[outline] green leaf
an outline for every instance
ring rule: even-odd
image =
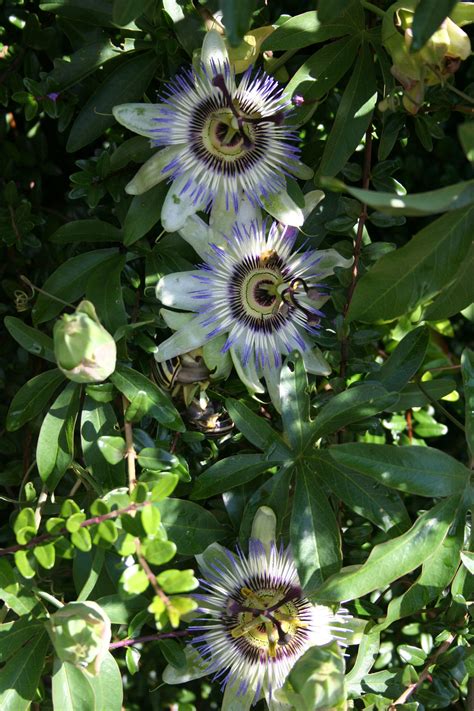
[[[0,624],[0,659],[3,665],[21,646],[25,649],[24,645],[34,637],[37,637],[44,629],[44,624],[43,620],[29,620],[26,615],[25,618],[21,618],[11,622]]]
[[[123,590],[129,594],[139,594],[145,591],[149,585],[149,581],[146,574],[138,564],[134,564],[134,565],[127,567],[123,572],[120,578],[120,583]]]
[[[420,50],[439,27],[457,3],[457,0],[438,0],[434,3],[430,0],[421,0],[416,7],[412,25],[413,37],[410,49],[411,53]]]
[[[116,662],[111,654],[107,653],[102,662],[99,674],[95,677],[67,662],[61,664],[56,658],[54,665],[52,681],[53,705],[59,711],[111,711],[122,711],[123,689],[121,676]]]
[[[342,97],[332,128],[325,145],[318,171],[318,176],[334,176],[342,169],[359,144],[370,124],[377,97],[372,53],[368,45],[363,45],[352,74]]]
[[[408,384],[400,393],[400,398],[392,405],[386,409],[391,412],[399,412],[416,407],[422,407],[430,403],[430,401],[419,388],[417,383]],[[438,378],[434,380],[423,382],[423,388],[429,394],[431,398],[437,400],[447,395],[455,390],[457,386],[456,381],[450,378]]]
[[[122,242],[123,236],[122,231],[118,228],[111,224],[97,219],[86,219],[66,223],[57,229],[50,237],[51,242],[64,244],[68,243],[99,242]]]
[[[53,569],[55,562],[55,548],[53,543],[47,543],[47,544],[36,546],[33,550],[34,556],[38,562],[43,568],[48,569]]]
[[[114,249],[100,249],[71,258],[60,265],[48,278],[42,287],[44,291],[68,303],[74,302],[84,295],[88,276],[95,267],[118,252]],[[53,318],[65,308],[63,304],[51,298],[44,293],[40,293],[32,312],[33,320],[35,324],[43,323]]]
[[[171,402],[168,396],[166,395],[144,375],[130,368],[118,365],[111,379],[116,388],[122,393],[132,402],[141,390],[146,393],[148,400],[148,414],[168,428],[182,432],[186,430],[179,414]]]
[[[113,12],[112,14],[114,23],[122,27],[146,12],[154,0],[143,0],[137,3],[136,0],[114,0],[113,8]]]
[[[179,475],[172,473],[160,473],[158,477],[150,480],[149,483],[152,487],[151,492],[151,501],[155,502],[159,502],[165,499],[173,492],[177,485],[179,480]]]
[[[291,464],[282,467],[278,472],[264,482],[250,497],[245,507],[244,511],[240,524],[239,537],[243,545],[245,546],[251,534],[252,525],[255,514],[260,506],[268,506],[274,511],[277,517],[277,535],[281,532],[284,520],[286,516],[289,503],[288,498],[288,493],[295,470]]]
[[[179,462],[178,458],[173,454],[163,449],[159,448],[145,447],[147,448],[142,449],[138,455],[138,462],[142,467],[147,469],[161,471],[175,468]]]
[[[36,329],[29,326],[19,319],[8,315],[4,320],[5,326],[11,335],[25,350],[34,355],[44,358],[49,361],[56,363],[52,338]]]
[[[176,555],[177,548],[174,542],[165,540],[160,540],[156,539],[152,540],[148,539],[142,546],[142,552],[148,562],[154,565],[163,565],[171,560]],[[148,508],[143,510],[148,512]],[[152,532],[156,534],[156,529]],[[142,520],[142,522],[145,528],[145,525]]]
[[[121,711],[123,699],[123,686],[121,674],[117,662],[110,652],[107,652],[102,662],[98,676],[89,678],[95,697],[95,706],[92,711],[102,711],[105,709],[108,711]]]
[[[121,275],[126,262],[126,255],[116,254],[95,268],[89,276],[86,289],[86,298],[94,304],[99,318],[105,328],[113,334],[117,329],[127,323],[128,317],[124,304],[121,285]]]
[[[50,645],[49,638],[45,631],[41,631],[30,640],[29,644],[19,650],[14,654],[0,671],[0,708],[4,711],[28,711],[35,696],[45,661],[45,656]]]
[[[468,307],[474,302],[474,281],[471,276],[474,272],[474,246],[472,245],[465,259],[456,273],[451,283],[445,287],[424,312],[423,317],[425,320],[435,321],[447,319]]]
[[[297,72],[293,75],[286,88],[286,93],[290,96],[297,94],[303,96],[306,101],[319,101],[339,81],[354,63],[361,40],[356,36],[342,39],[324,46],[308,58],[300,67]],[[274,35],[269,38],[271,40]]]
[[[348,314],[348,320],[359,320],[365,322],[371,322],[381,319],[388,320],[401,316],[432,296],[452,280],[470,248],[474,223],[474,205],[442,216],[417,233],[407,245],[382,257],[376,263],[357,283]]]
[[[152,536],[157,534],[161,520],[160,512],[157,506],[153,504],[144,508],[140,513],[141,522],[144,529],[147,534]]]
[[[371,376],[371,379],[378,381],[389,391],[400,391],[418,371],[422,366],[428,346],[429,340],[429,332],[426,327],[422,326],[411,331],[402,339],[378,372]]]
[[[65,91],[84,79],[96,69],[108,61],[124,53],[124,50],[119,46],[117,46],[104,37],[101,41],[91,43],[79,49],[68,57],[68,61],[57,57],[54,61],[54,69],[47,76],[48,86],[53,84],[56,91]]]
[[[446,187],[431,191],[406,195],[401,195],[391,192],[378,192],[349,186],[339,181],[328,183],[326,187],[345,191],[357,199],[380,212],[391,215],[422,216],[447,212],[470,206],[474,203],[474,180],[460,182]],[[325,182],[323,178],[321,182],[324,187]]]
[[[362,420],[384,410],[397,402],[398,397],[396,393],[389,393],[382,385],[374,384],[361,384],[336,395],[318,411],[316,418],[312,425],[311,435],[313,439],[330,434],[349,424]]]
[[[55,709],[67,709],[67,711],[91,711],[96,708],[93,690],[89,682],[90,677],[80,669],[68,662],[61,663],[57,657],[54,662],[52,681],[52,690],[53,704]]]
[[[194,577],[194,570],[190,569],[186,570],[180,570],[170,569],[165,571],[164,571],[157,576],[158,585],[168,594],[188,592],[198,587],[200,582]]]
[[[390,601],[385,619],[378,625],[379,629],[384,629],[391,625],[394,621],[414,614],[423,609],[449,585],[457,570],[459,563],[460,552],[463,544],[465,519],[463,507],[460,507],[455,524],[436,548],[431,553],[423,563],[420,576],[410,587],[406,592]]]
[[[43,373],[33,378],[23,385],[15,395],[10,405],[7,416],[6,424],[7,430],[12,432],[17,430],[27,422],[36,417],[47,405],[52,396],[59,386],[65,379],[63,375],[57,368]]]
[[[335,461],[330,455],[329,450],[325,449],[311,454],[311,460],[314,464],[317,473],[333,491],[335,495],[354,511],[372,522],[384,531],[388,531],[392,529],[397,533],[401,533],[410,527],[410,520],[405,507],[399,495],[373,479],[357,473]]]
[[[462,147],[467,159],[472,163],[474,162],[474,123],[471,121],[467,121],[458,127],[458,134]]]
[[[413,526],[404,534],[387,542],[376,545],[363,565],[344,568],[338,573],[327,580],[314,594],[318,600],[331,601],[351,600],[362,596],[379,588],[383,588],[395,580],[402,577],[421,565],[444,539],[451,526],[460,499],[456,496],[444,500],[419,517]]]
[[[346,8],[347,4],[347,0],[318,0],[318,15],[322,23],[325,23],[330,21],[342,14]]]
[[[84,601],[89,599],[91,594],[94,589],[104,565],[105,559],[105,553],[104,548],[96,547],[93,554],[91,554],[92,558],[91,564],[88,573],[87,577],[83,583],[81,589],[76,591],[78,592],[77,601]],[[115,526],[114,522],[108,521],[103,523],[110,523]],[[101,522],[98,527],[103,525]]]
[[[228,533],[227,529],[218,522],[211,512],[192,502],[181,499],[170,498],[160,502],[159,506],[162,522],[170,539],[175,543],[178,551],[182,555],[195,555],[203,552],[211,543],[223,539]]]
[[[307,710],[311,709],[323,711],[329,709],[344,709],[346,698],[346,692],[344,678],[345,665],[341,649],[334,642],[330,645],[316,646],[309,648],[292,668],[283,687],[283,694],[293,709]]]
[[[474,352],[466,348],[461,355],[461,367],[463,380],[465,401],[465,416],[466,438],[471,455],[474,456]]]
[[[307,463],[303,462],[296,467],[296,486],[290,528],[290,537],[292,549],[300,581],[304,588],[318,586],[329,576],[340,568],[342,557],[340,536],[338,526],[333,512],[323,490],[322,483]]]
[[[238,454],[217,462],[198,477],[192,492],[192,499],[204,499],[226,491],[240,485],[251,481],[275,465],[275,463],[271,461],[263,454]]]
[[[329,23],[321,24],[317,11],[310,11],[291,17],[278,27],[265,41],[262,46],[262,51],[277,50],[300,49],[330,39],[360,32],[363,27],[364,21],[363,12],[358,1],[350,4],[345,13],[339,16],[337,20]]]
[[[239,3],[234,0],[220,0],[219,4],[223,15],[223,22],[226,29],[226,33],[231,45],[235,47],[239,45],[243,37],[249,30],[252,16],[256,6],[256,0],[239,0]]]
[[[112,465],[115,465],[124,460],[126,449],[126,445],[125,440],[121,437],[105,435],[98,438],[97,443],[100,451],[107,462]],[[94,443],[92,439],[91,444]]]
[[[79,528],[71,534],[71,543],[78,549],[83,552],[87,552],[91,550],[92,546],[92,542],[90,534],[88,530],[84,526],[83,528]]]
[[[463,564],[471,575],[474,575],[474,553],[469,551],[461,551],[460,556]]]
[[[81,389],[79,385],[71,382],[64,389],[55,400],[44,419],[39,434],[36,451],[36,461],[41,480],[47,484],[50,490],[54,489],[71,463],[73,458],[74,430],[76,418],[78,413],[79,401]]]
[[[330,447],[329,451],[335,461],[351,469],[370,477],[392,488],[422,496],[433,497],[449,496],[463,490],[469,480],[470,471],[459,462],[442,451],[426,447],[413,446],[401,447],[390,445],[381,445],[361,443],[350,443]]]
[[[128,246],[132,245],[151,230],[160,221],[161,207],[169,188],[167,182],[162,182],[141,195],[134,196],[131,202],[125,219],[123,228],[124,234],[124,244]]]
[[[99,403],[86,395],[83,405],[81,420],[81,444],[84,460],[94,479],[104,490],[108,490],[125,485],[125,467],[124,458],[126,446],[123,438],[114,435],[118,430],[117,418],[113,409],[109,403]]]
[[[291,456],[290,451],[279,435],[264,418],[256,414],[251,410],[241,401],[228,398],[225,402],[226,409],[239,430],[249,442],[259,449],[265,451],[273,447],[279,451],[286,452],[288,456]]]
[[[139,100],[147,88],[156,70],[156,55],[152,52],[146,52],[130,57],[122,57],[118,62],[116,68],[103,82],[96,90],[84,105],[72,126],[66,148],[67,152],[74,152],[86,146],[100,136],[111,126],[116,122],[112,114],[112,108],[116,105]]]
[[[295,452],[301,452],[306,444],[311,427],[309,421],[310,402],[308,392],[308,381],[302,356],[297,352],[293,352],[281,369],[280,376],[280,394],[282,406],[282,418],[284,431],[287,439]]]

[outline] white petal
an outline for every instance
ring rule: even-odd
[[[279,385],[281,368],[271,368],[266,366],[263,373],[269,396],[273,404],[278,412],[281,412],[281,404],[280,389]]]
[[[175,180],[167,194],[162,209],[161,218],[161,222],[164,229],[169,232],[177,232],[182,228],[189,217],[205,207],[207,199],[203,197],[200,201],[194,202],[188,191],[184,193],[183,191],[188,182],[189,176],[185,174]]]
[[[265,391],[258,377],[254,360],[252,354],[250,357],[246,365],[244,366],[239,355],[233,347],[231,346],[230,351],[235,368],[240,379],[252,393],[263,393]]]
[[[213,69],[223,68],[225,62],[229,61],[227,50],[222,36],[216,30],[210,30],[205,34],[201,52],[201,60],[203,63],[209,76],[213,76],[214,72]]]
[[[320,348],[315,348],[301,351],[306,371],[313,374],[328,376],[331,372],[331,368],[319,349]]]
[[[203,350],[203,354],[204,362],[211,372],[213,380],[220,379],[227,379],[231,373],[232,367],[232,360],[229,352],[223,353],[222,349],[227,339],[227,334],[224,333],[213,338],[204,345]]]
[[[180,236],[188,242],[202,259],[205,259],[209,250],[209,242],[212,241],[212,234],[208,226],[198,215],[191,215],[179,230]]]
[[[178,272],[166,275],[159,280],[156,289],[156,296],[164,306],[177,308],[189,311],[196,311],[199,303],[193,296],[192,293],[201,288],[201,282],[195,277],[203,274],[201,270],[192,270],[194,271]]]
[[[194,314],[181,312],[173,311],[166,309],[161,309],[160,314],[169,328],[176,331],[187,326],[190,321],[194,319]]]
[[[297,227],[301,227],[304,222],[304,216],[303,212],[296,204],[288,194],[285,189],[266,198],[261,198],[265,209],[275,218],[280,222],[284,224]]]
[[[287,159],[287,162],[289,170],[294,176],[303,180],[309,180],[314,176],[314,172],[311,168],[300,161],[296,160]]]
[[[325,195],[323,191],[319,190],[315,190],[307,193],[304,196],[305,205],[303,209],[303,213],[306,220],[318,204],[324,199]]]
[[[154,155],[145,162],[133,178],[127,185],[125,189],[128,194],[139,195],[145,192],[167,178],[172,173],[172,169],[165,170],[175,157],[182,151],[182,147],[178,146],[170,146],[157,151]]]
[[[334,267],[350,268],[353,262],[353,258],[346,259],[334,249],[328,249],[326,250],[315,250],[314,254],[321,260],[315,265],[315,271],[319,278],[323,278],[334,273]]]
[[[117,122],[134,132],[140,135],[152,138],[156,135],[156,130],[159,125],[156,120],[159,116],[161,111],[165,104],[126,103],[113,107],[112,112]]]
[[[171,685],[183,683],[206,676],[208,665],[194,648],[187,644],[184,651],[186,658],[186,667],[181,668],[177,668],[169,664],[167,666],[163,672],[162,677],[164,682]]]
[[[222,702],[221,711],[249,711],[256,693],[256,686],[250,685],[245,694],[239,693],[240,686],[239,682],[232,685],[227,684]]]
[[[236,222],[244,224],[248,224],[253,221],[261,221],[261,210],[250,202],[245,196],[242,190],[239,199],[237,212],[234,211],[232,200],[228,210],[226,208],[226,198],[225,191],[220,191],[214,200],[210,215],[209,225],[212,231],[212,241],[219,245],[222,243],[222,236],[224,235],[228,237],[232,236],[233,227]]]
[[[213,566],[216,565],[225,570],[232,564],[227,553],[227,549],[217,543],[212,543],[204,550],[202,554],[197,554],[195,557],[200,569],[204,576],[212,578],[215,574],[215,570]]]
[[[199,323],[197,317],[185,327],[179,330],[159,345],[155,357],[158,362],[162,362],[202,346],[206,342],[209,329],[202,327]]]

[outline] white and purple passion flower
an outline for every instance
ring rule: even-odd
[[[190,629],[196,633],[192,645],[186,648],[187,668],[183,671],[168,665],[162,677],[166,683],[173,684],[210,674],[220,681],[225,691],[222,706],[223,711],[246,711],[261,698],[265,698],[270,711],[291,708],[280,700],[278,693],[295,663],[311,646],[328,644],[335,640],[341,640],[347,616],[341,611],[334,613],[331,608],[311,603],[302,589],[290,548],[277,547],[275,539],[276,519],[274,512],[269,507],[261,507],[255,516],[247,557],[239,550],[235,554],[217,544],[212,544],[203,554],[196,557],[203,576],[201,583],[203,593],[196,596],[201,614]]]
[[[235,224],[232,236],[219,238],[219,244],[211,243],[203,256],[204,262],[199,269],[166,275],[157,283],[157,297],[165,307],[176,308],[188,312],[179,314],[167,308],[161,312],[167,324],[177,332],[159,345],[155,357],[159,363],[201,346],[206,360],[206,344],[218,344],[222,355],[230,356],[240,378],[252,392],[265,392],[259,379],[264,377],[273,402],[279,407],[279,384],[282,356],[297,350],[301,353],[307,371],[314,374],[329,374],[330,368],[312,340],[323,314],[321,308],[328,296],[322,280],[334,272],[334,267],[349,267],[351,262],[334,250],[299,250],[294,248],[297,229],[273,223],[267,232],[266,225],[257,219],[245,224]],[[186,239],[188,232],[180,232]]]
[[[264,72],[248,70],[237,85],[224,42],[218,33],[211,30],[206,35],[202,47],[200,68],[185,70],[169,83],[160,104],[125,104],[114,107],[113,112],[117,121],[134,132],[150,138],[153,144],[161,149],[146,162],[126,187],[128,194],[141,194],[165,179],[173,182],[162,207],[161,220],[164,229],[171,232],[180,229],[188,217],[199,210],[210,208],[218,195],[224,194],[226,210],[237,212],[239,196],[242,190],[252,203],[263,207],[280,221],[297,226],[303,223],[303,214],[286,190],[286,175],[310,179],[314,172],[299,161],[298,134],[284,122],[292,106],[278,82]]]

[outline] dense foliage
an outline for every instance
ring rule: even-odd
[[[0,101],[3,106],[0,221],[3,334],[0,370],[2,392],[0,572],[0,708],[4,711],[100,711],[221,708],[220,680],[189,676],[184,646],[191,638],[200,574],[195,558],[215,542],[246,553],[255,513],[264,505],[276,512],[278,537],[291,547],[301,584],[311,602],[348,610],[345,651],[336,643],[311,647],[292,669],[284,688],[291,709],[460,709],[474,702],[471,606],[474,598],[470,474],[474,453],[474,353],[467,348],[473,335],[474,199],[474,69],[466,36],[474,19],[474,4],[440,0],[373,0],[274,1],[231,0],[59,0],[55,2],[1,1]],[[288,355],[279,372],[279,395],[252,391],[247,363],[239,373],[217,348],[204,345],[205,373],[179,380],[201,363],[202,354],[156,363],[157,346],[171,336],[170,323],[154,291],[163,276],[194,269],[203,261],[182,234],[165,232],[160,218],[169,187],[166,180],[135,196],[124,190],[142,164],[157,152],[145,135],[135,135],[114,120],[113,107],[132,102],[155,103],[170,79],[198,58],[206,32],[224,25],[230,60],[240,73],[254,62],[282,84],[294,107],[288,120],[297,132],[302,161],[315,172],[309,180],[287,178],[288,195],[300,211],[312,190],[326,193],[306,218],[296,242],[300,249],[337,250],[337,260],[323,281],[327,297],[319,327],[310,337],[327,365],[308,373],[298,349]],[[85,330],[84,357],[94,360],[99,345],[108,350],[99,372],[77,370],[64,334],[70,322]],[[295,279],[283,308],[294,308]]]

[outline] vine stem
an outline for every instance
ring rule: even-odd
[[[158,634],[153,634],[135,638],[131,638],[112,643],[109,646],[109,650],[132,646],[136,644],[170,638],[190,636],[190,632],[187,630],[178,631]]]
[[[433,655],[429,658],[427,663],[420,674],[418,680],[408,686],[405,690],[389,707],[388,711],[396,711],[396,706],[406,703],[407,701],[417,690],[421,685],[429,676],[429,668],[434,665],[439,657],[447,650],[455,639],[454,635],[450,634],[449,638],[444,642],[440,646]]]
[[[137,456],[133,442],[133,430],[132,423],[126,419],[125,414],[130,403],[126,397],[122,396],[123,409],[124,413],[124,431],[126,443],[126,452],[129,488],[129,493],[131,494],[137,484],[136,475],[136,467],[135,465]]]
[[[95,524],[99,524],[104,521],[114,519],[123,514],[134,512],[152,504],[151,500],[140,503],[132,503],[122,509],[118,509],[99,516],[92,517],[81,522],[80,528],[84,528]],[[69,532],[65,527],[56,533],[47,533],[34,537],[25,544],[18,544],[7,547],[0,550],[0,557],[14,553],[21,550],[25,550],[33,548],[38,545],[47,541],[53,540]]]
[[[136,460],[137,456],[133,441],[133,427],[132,422],[128,421],[126,417],[126,412],[130,402],[125,396],[122,396],[122,400],[124,415],[124,431],[126,443],[126,453],[128,476],[128,484],[129,492],[131,495],[137,484],[136,473]],[[147,562],[142,552],[140,539],[136,536],[135,541],[135,546],[138,562],[145,573],[155,593],[162,601],[167,608],[171,605],[170,600],[157,583],[156,577]]]
[[[354,246],[354,261],[352,267],[352,278],[349,287],[346,302],[343,311],[344,320],[347,315],[352,299],[358,277],[359,263],[364,227],[368,215],[367,210],[367,205],[363,203],[359,217],[358,226]],[[366,190],[369,187],[372,155],[372,123],[366,131],[362,181],[362,189]],[[347,337],[343,336],[341,343],[340,377],[345,377],[348,358],[348,341]]]

